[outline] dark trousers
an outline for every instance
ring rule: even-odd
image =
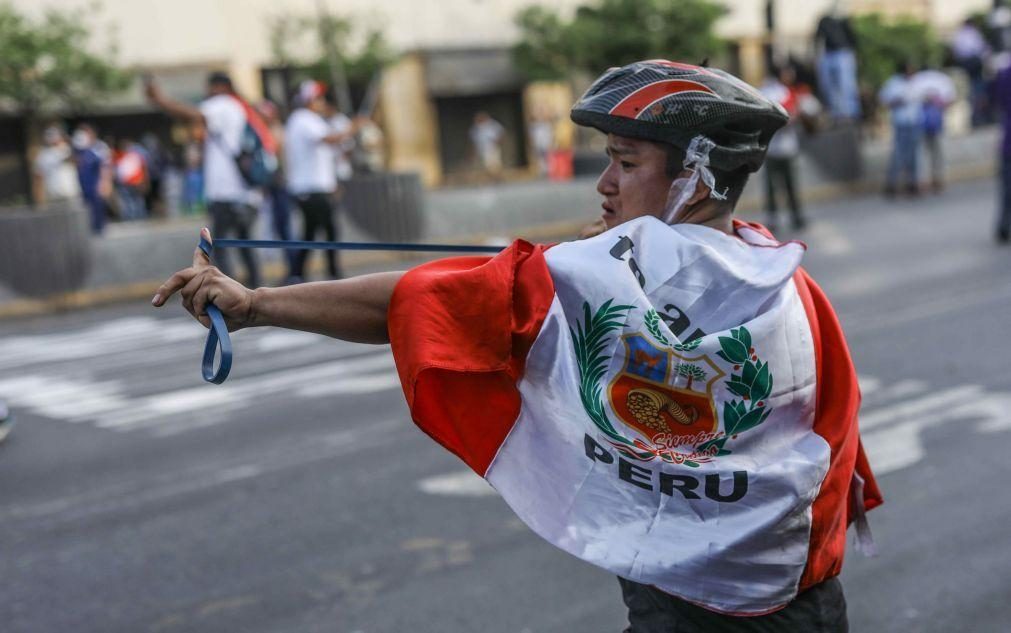
[[[792,216],[794,226],[798,228],[804,224],[804,219],[796,193],[794,177],[794,162],[792,158],[785,158],[767,157],[765,162],[766,172],[766,208],[769,224],[775,226],[777,222],[778,207],[777,198],[777,189],[785,192],[787,205]]]
[[[625,603],[629,610],[629,626],[624,633],[770,633],[774,632],[807,633],[847,633],[849,629],[846,613],[846,604],[841,584],[837,578],[831,578],[803,592],[781,610],[765,615],[746,617],[729,616],[716,613],[664,593],[652,587],[619,578]]]
[[[255,210],[250,206],[236,202],[216,201],[209,201],[208,208],[212,223],[212,236],[223,238],[233,237],[244,240],[250,239],[251,230],[255,217]],[[246,285],[252,288],[260,286],[260,279],[257,261],[256,257],[252,249],[240,249],[240,254],[247,271]],[[227,249],[215,250],[214,262],[221,271],[229,276],[233,276],[233,271]]]
[[[1005,234],[1011,233],[1011,156],[1006,155],[1002,155],[1001,162],[1001,182],[1002,188],[1001,205],[998,221],[998,232]]]
[[[83,197],[89,211],[92,234],[99,235],[103,232],[107,217],[107,212],[105,200],[95,191],[90,193],[85,193]]]
[[[304,233],[303,240],[308,241],[315,241],[317,233],[322,230],[327,241],[337,241],[338,232],[336,225],[332,193],[319,192],[294,196],[303,214]],[[341,278],[338,259],[336,251],[329,250],[325,252],[330,277],[334,279]],[[292,274],[298,277],[304,277],[305,264],[309,251],[303,250],[298,252],[294,262]]]

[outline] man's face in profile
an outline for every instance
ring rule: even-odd
[[[607,151],[610,162],[597,181],[597,191],[604,197],[602,218],[608,229],[638,217],[649,215],[660,217],[664,210],[672,180],[666,173],[667,152],[661,145],[648,141],[608,134]]]

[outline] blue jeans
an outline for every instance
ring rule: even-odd
[[[888,170],[886,184],[887,189],[893,190],[897,187],[900,173],[906,173],[907,183],[911,188],[919,185],[918,164],[918,159],[920,140],[922,135],[920,125],[914,124],[912,125],[893,125],[894,140],[893,151]]]
[[[147,214],[143,193],[136,187],[129,185],[117,185],[121,204],[121,215],[123,220],[139,220],[145,218]]]
[[[1006,155],[1002,155],[1001,160],[1001,175],[1002,195],[1000,212],[998,218],[998,231],[1003,232],[1011,232],[1011,156]]]
[[[83,196],[84,201],[89,210],[90,218],[90,223],[93,234],[99,235],[103,232],[106,221],[106,204],[104,199],[95,191],[85,192]]]
[[[284,185],[270,185],[266,190],[271,212],[272,226],[275,238],[288,241],[292,239],[291,224],[291,197]],[[284,254],[285,260],[288,264],[289,277],[292,273],[296,262],[297,251],[285,250]]]
[[[861,115],[856,69],[856,58],[854,52],[848,49],[841,49],[833,51],[825,51],[818,63],[818,75],[819,87],[831,112],[835,117],[856,119]]]

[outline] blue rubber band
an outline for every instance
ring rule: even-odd
[[[289,250],[337,250],[437,252],[492,253],[502,252],[507,246],[489,245],[460,245],[413,243],[324,242],[285,240],[256,240],[220,239],[214,241],[214,247],[221,248],[233,247],[238,248],[277,248]]]
[[[203,377],[205,381],[216,384],[222,384],[228,377],[232,363],[232,346],[226,323],[220,310],[212,303],[208,303],[204,309],[211,321],[211,326],[209,330],[205,345],[201,368]],[[213,245],[201,235],[198,247],[211,260]],[[215,354],[220,351],[217,372],[214,368]]]

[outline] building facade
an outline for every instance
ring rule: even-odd
[[[283,82],[271,88],[268,69],[277,66],[270,47],[271,21],[283,15],[312,17],[325,10],[379,27],[399,55],[397,62],[385,71],[379,88],[378,113],[386,138],[388,163],[393,170],[418,170],[429,185],[451,182],[472,163],[467,128],[475,110],[487,110],[509,131],[503,148],[507,165],[522,171],[534,163],[526,129],[533,111],[546,112],[558,122],[557,139],[571,138],[566,114],[575,94],[568,84],[527,84],[511,65],[508,51],[519,35],[513,17],[532,0],[286,0],[282,5],[269,0],[175,0],[171,1],[102,0],[100,22],[114,23],[120,64],[153,73],[173,96],[196,101],[203,92],[203,79],[209,70],[228,70],[241,93],[251,99],[276,96],[291,88]],[[756,84],[765,72],[765,50],[771,43],[804,53],[819,18],[835,7],[851,12],[877,11],[912,15],[931,22],[943,33],[952,30],[967,13],[990,8],[992,0],[721,0],[729,12],[717,24],[718,33],[732,43],[732,69]],[[7,0],[20,11],[31,15],[50,9],[81,7],[84,0]],[[107,115],[149,116],[138,87],[106,110]],[[542,3],[568,13],[588,0],[554,0]],[[774,32],[769,31],[769,11],[774,15]]]

